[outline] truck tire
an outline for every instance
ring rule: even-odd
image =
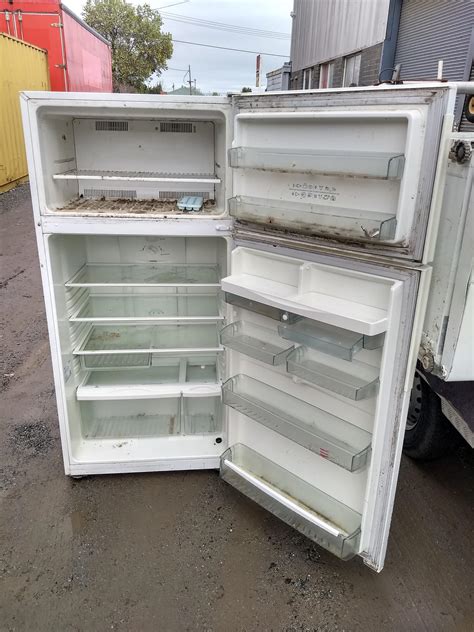
[[[456,443],[456,432],[441,411],[441,403],[439,397],[421,377],[416,371],[412,388],[403,447],[404,454],[415,460],[433,460],[449,452]]]

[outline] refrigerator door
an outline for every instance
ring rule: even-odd
[[[368,565],[379,572],[383,567],[399,466],[408,401],[430,275],[430,268],[409,269],[366,263],[347,258],[272,248],[255,248],[240,244],[231,254],[231,274],[220,283],[230,308],[229,323],[221,332],[220,340],[226,351],[226,371],[222,397],[227,415],[229,448],[221,457],[221,476],[233,486],[343,560],[360,554]]]
[[[451,108],[450,87],[398,89],[391,87],[368,90],[320,91],[309,93],[268,94],[248,97],[234,96],[235,113],[233,142],[227,159],[233,172],[233,195],[229,202],[229,212],[237,221],[237,225],[258,233],[263,231],[278,238],[284,232],[287,239],[305,246],[316,243],[366,253],[387,254],[392,257],[421,261],[436,169],[436,160],[444,116]]]

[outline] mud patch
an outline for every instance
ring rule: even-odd
[[[47,453],[53,445],[53,439],[50,431],[44,422],[35,422],[33,423],[26,423],[15,427],[12,431],[10,436],[10,440],[15,450],[28,454],[30,456],[39,456]]]

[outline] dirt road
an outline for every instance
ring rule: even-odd
[[[403,459],[385,570],[378,576],[357,559],[345,564],[307,540],[223,483],[214,472],[197,472],[93,477],[75,481],[63,475],[47,336],[28,188],[24,186],[0,197],[0,280],[2,368],[3,386],[0,429],[0,631],[62,632],[115,630],[137,632],[205,631],[209,632],[258,631],[310,632],[315,631],[423,631],[470,630],[474,620],[473,579],[474,559],[472,543],[474,468],[473,452],[466,448],[439,462],[422,465]]]

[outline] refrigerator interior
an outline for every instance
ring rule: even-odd
[[[219,333],[225,310],[220,294],[220,279],[227,271],[228,243],[225,238],[183,237],[54,235],[47,238],[64,383],[64,406],[66,410],[68,444],[72,463],[124,462],[179,458],[199,459],[218,458],[226,434],[221,411],[221,381],[223,362]]]
[[[44,191],[44,212],[91,216],[186,216],[190,217],[217,216],[223,213],[225,208],[225,180],[227,120],[224,109],[207,111],[202,107],[185,111],[160,107],[142,111],[138,105],[133,108],[107,108],[107,115],[101,107],[74,108],[42,107],[38,112],[38,132],[42,166],[42,184]],[[183,209],[178,207],[178,201],[188,197]],[[202,205],[197,201],[193,198],[202,198]]]

